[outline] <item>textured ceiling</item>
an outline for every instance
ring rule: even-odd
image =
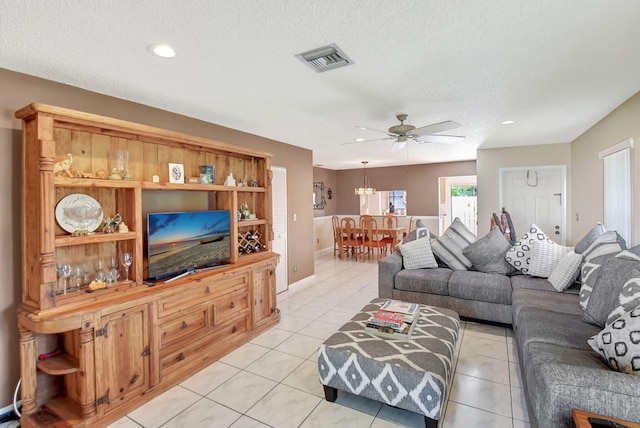
[[[476,148],[570,142],[640,89],[640,0],[418,0],[317,0],[311,1],[265,0],[216,1],[212,0],[147,0],[73,1],[7,0],[0,2],[0,67],[160,108],[313,150],[314,164],[336,169],[361,168],[361,160],[369,160],[369,167],[475,159]],[[391,140],[342,145],[359,137],[367,139],[386,137],[381,133],[360,130],[357,126],[384,130],[397,123],[395,113],[408,113],[408,122],[418,127],[445,120],[455,120],[464,126],[454,133],[467,136],[463,143],[408,145],[403,151],[390,152]],[[335,42],[356,64],[323,73],[315,73],[293,55]],[[154,43],[166,43],[176,48],[177,56],[172,60],[157,58],[146,49]],[[500,125],[506,118],[516,121],[512,126]]]

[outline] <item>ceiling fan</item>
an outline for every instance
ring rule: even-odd
[[[455,135],[444,135],[439,133],[457,129],[462,126],[454,121],[445,121],[428,125],[418,128],[412,125],[404,123],[408,116],[407,114],[399,113],[395,116],[401,124],[392,126],[387,131],[383,131],[364,127],[359,127],[360,129],[386,133],[388,137],[369,140],[358,140],[341,144],[349,144],[394,139],[391,150],[399,150],[405,147],[407,140],[411,139],[419,144],[424,143],[439,143],[460,141],[466,137]]]

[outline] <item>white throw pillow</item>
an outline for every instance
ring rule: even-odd
[[[438,266],[431,248],[430,239],[427,237],[416,239],[405,244],[402,244],[397,247],[403,259],[403,264],[405,269],[437,268]]]
[[[548,280],[557,291],[561,292],[565,290],[574,283],[580,272],[580,265],[582,261],[582,254],[577,254],[573,251],[571,251],[562,257],[548,279]]]
[[[553,243],[536,224],[532,224],[529,229],[515,245],[508,250],[505,256],[505,260],[519,271],[526,274],[529,272],[532,247],[534,241],[542,241],[550,243]]]
[[[640,306],[638,306],[626,313],[611,324],[606,326],[601,332],[588,339],[589,345],[604,358],[608,365],[615,370],[635,375],[640,377]]]
[[[529,270],[529,274],[537,277],[548,278],[554,270],[563,256],[573,250],[573,248],[561,246],[555,243],[551,243],[544,241],[535,240],[533,243]]]

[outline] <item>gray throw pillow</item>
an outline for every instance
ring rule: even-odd
[[[470,245],[463,250],[463,254],[470,260],[475,268],[481,272],[495,274],[508,275],[516,271],[505,259],[505,255],[508,249],[511,248],[511,244],[504,237],[499,228],[495,227],[486,235]]]
[[[431,245],[434,254],[440,259],[446,263],[448,267],[454,270],[468,270],[472,265],[471,261],[463,254],[463,250],[478,239],[457,217],[447,229],[442,236],[436,239],[432,240]]]
[[[581,269],[580,281],[582,285],[580,289],[580,297],[579,304],[582,309],[586,310],[590,296],[599,276],[599,270],[606,259],[613,256],[626,248],[624,241],[615,231],[610,231],[605,233],[597,238],[582,254],[583,258],[583,263]]]
[[[416,240],[416,239],[425,237],[429,238],[430,236],[430,231],[425,227],[418,227],[412,231],[404,237],[401,243],[401,244],[405,244],[412,241]],[[398,246],[396,246],[397,250]]]
[[[640,375],[640,305],[625,314],[606,327],[599,333],[588,339],[588,343],[594,350],[600,354],[611,368],[618,371],[638,376]]]
[[[619,296],[624,286],[630,279],[640,277],[640,263],[636,260],[625,257],[625,252],[620,252],[614,257],[608,258],[604,263],[588,302],[584,319],[588,322],[604,327],[609,316],[619,304]]]
[[[574,252],[576,251],[571,251],[564,256],[563,256],[549,277],[548,280],[555,289],[560,292],[564,291],[572,285],[579,274],[580,270],[580,266],[582,259],[582,255]]]
[[[629,250],[625,250],[619,254],[619,257],[631,261],[636,261],[638,268],[638,276],[631,278],[624,284],[618,297],[617,306],[609,315],[605,323],[609,325],[622,315],[640,304],[640,255],[638,255],[640,249],[640,245]]]
[[[537,277],[548,278],[552,273],[562,258],[568,253],[573,250],[572,248],[559,245],[555,243],[551,243],[544,241],[534,241],[533,243],[528,274]]]
[[[578,254],[582,254],[599,236],[603,235],[606,231],[605,227],[599,222],[575,245],[575,252]]]

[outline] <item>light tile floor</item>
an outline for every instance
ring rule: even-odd
[[[371,428],[424,427],[424,417],[340,391],[336,403],[325,402],[317,371],[317,347],[377,294],[377,264],[375,260],[362,262],[334,259],[331,251],[316,252],[314,277],[276,296],[282,316],[278,325],[114,423],[110,428],[163,427],[231,427],[235,428],[264,427],[366,427]],[[529,427],[526,406],[521,387],[520,372],[511,330],[498,326],[462,321],[455,364],[455,371],[441,428],[464,428],[468,427],[515,428]]]

